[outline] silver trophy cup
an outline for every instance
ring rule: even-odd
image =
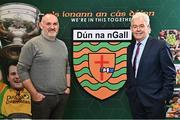
[[[20,55],[21,48],[28,40],[34,36],[38,35],[39,31],[38,33],[39,29],[37,23],[39,22],[39,18],[40,12],[37,8],[31,5],[22,3],[9,3],[0,6],[0,29],[1,49],[0,55],[9,59],[17,60],[19,57],[19,53]]]

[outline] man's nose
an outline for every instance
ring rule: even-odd
[[[137,28],[137,31],[140,31],[141,29],[139,25]]]
[[[19,75],[17,74],[14,76],[17,78],[19,78]]]
[[[53,29],[55,28],[55,25],[51,25],[50,28]]]

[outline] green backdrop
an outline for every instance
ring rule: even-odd
[[[120,17],[105,16],[105,19],[110,18],[115,18],[119,19],[124,17],[125,18],[131,18],[130,13],[138,11],[142,11],[150,13],[153,12],[153,15],[150,15],[151,21],[151,25],[152,31],[151,36],[158,36],[159,31],[163,29],[179,29],[180,25],[180,1],[178,0],[88,0],[29,0],[1,0],[0,3],[1,4],[13,2],[21,2],[30,4],[37,7],[42,13],[50,12],[55,11],[56,13],[60,13],[59,20],[60,18],[60,32],[58,36],[61,39],[65,42],[69,49],[71,66],[73,69],[72,60],[72,30],[77,28],[82,29],[112,29],[116,28],[118,29],[125,28],[129,28],[129,21],[113,22],[112,21],[100,22],[95,21],[93,22],[81,22],[83,21],[75,22],[71,22],[72,18],[82,18],[80,17],[72,17],[62,16],[62,12],[89,12],[93,13],[93,17],[82,17],[85,18],[97,18],[96,13],[99,12],[104,12],[110,15],[110,13],[119,11],[127,15]],[[102,101],[97,99],[86,92],[79,84],[76,79],[72,68],[72,86],[70,98],[65,112],[65,118],[74,118],[78,119],[83,118],[89,119],[96,118],[112,119],[125,118],[131,118],[131,115],[127,99],[124,88],[120,89],[120,91],[111,97],[107,99]]]

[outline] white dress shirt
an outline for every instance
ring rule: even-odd
[[[141,43],[138,55],[136,59],[136,63],[134,64],[136,64],[135,77],[136,78],[139,65],[142,54],[147,41],[147,40],[149,36],[148,36],[143,40],[142,39]],[[135,47],[133,51],[132,61],[132,65],[133,65],[133,61],[136,53],[136,51],[138,44],[137,46],[138,41],[136,41]]]

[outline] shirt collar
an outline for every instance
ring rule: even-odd
[[[145,46],[146,43],[149,37],[149,34],[145,39],[141,41],[141,45]],[[136,46],[138,42],[139,41],[136,41]]]

